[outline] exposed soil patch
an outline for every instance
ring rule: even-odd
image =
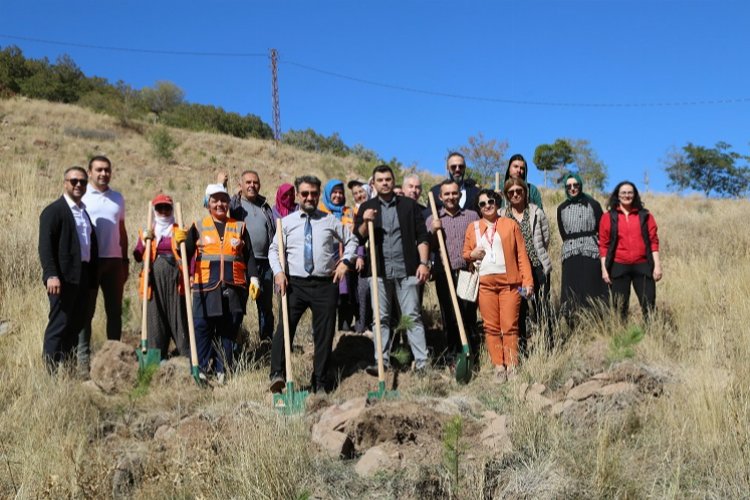
[[[396,401],[398,402],[383,401],[365,409],[357,418],[347,424],[347,432],[352,438],[357,449],[365,449],[383,443],[390,442],[398,444],[414,443],[416,444],[441,439],[444,425],[451,416],[436,412],[428,405],[412,402]]]

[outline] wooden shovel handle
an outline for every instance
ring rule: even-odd
[[[198,364],[197,347],[195,337],[194,321],[192,307],[192,293],[190,285],[189,266],[189,256],[187,255],[186,244],[184,241],[180,243],[180,250],[183,280],[189,336],[191,359],[191,365],[196,368]],[[176,221],[179,227],[183,228],[182,212],[180,203],[175,203],[175,207]]]
[[[147,327],[148,323],[147,318],[149,281],[149,277],[151,262],[151,252],[152,246],[150,241],[145,239],[144,234],[144,264],[142,276],[142,283],[143,287],[142,296],[142,314],[141,329],[142,351],[145,355],[147,351],[146,343],[147,339]],[[153,208],[150,200],[147,206],[147,230],[151,230],[153,222]]]
[[[367,222],[368,230],[368,236],[371,267],[371,291],[373,303],[373,316],[375,320],[376,350],[377,348],[376,357],[378,368],[378,377],[380,383],[385,381],[385,373],[383,357],[380,310],[379,299],[379,289],[377,265],[377,252],[376,250],[374,224],[372,220]]]
[[[288,300],[286,289],[281,295],[282,319],[284,338],[285,363],[286,379],[287,383],[293,383],[293,379],[291,359],[291,345],[288,315]],[[281,218],[277,218],[276,233],[278,240],[278,248],[279,260],[282,272],[286,273],[286,257],[284,244],[283,229]]]

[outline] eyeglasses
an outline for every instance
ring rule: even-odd
[[[566,188],[567,190],[578,189],[580,188],[580,183],[579,183],[575,182],[577,183],[566,184]]]
[[[87,183],[87,179],[77,178],[73,178],[69,179],[65,180],[70,183],[73,187],[80,185],[84,185]]]
[[[313,197],[318,197],[319,195],[319,191],[300,191],[299,194],[302,198]]]
[[[490,198],[485,201],[480,201],[478,204],[479,208],[483,208],[486,206],[494,206],[496,202],[495,200],[496,199]]]
[[[620,191],[619,196],[634,196],[634,192],[630,191],[628,192],[621,192]]]
[[[166,212],[168,211],[172,211],[173,207],[171,205],[165,204],[159,204],[155,206],[155,210],[158,211]]]
[[[523,189],[519,188],[520,189],[511,189],[507,191],[508,196],[512,197],[513,196],[519,195],[519,196],[523,194]]]
[[[466,164],[456,164],[454,165],[450,165],[447,167],[451,170],[460,170],[466,168]]]

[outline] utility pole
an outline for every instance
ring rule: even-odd
[[[280,123],[280,111],[278,85],[278,51],[272,47],[269,52],[271,61],[272,81],[273,118],[274,136],[275,144],[277,147],[281,138]]]
[[[648,192],[649,190],[649,176],[647,168],[645,171],[644,169],[644,192]]]

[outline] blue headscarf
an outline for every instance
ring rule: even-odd
[[[323,195],[323,204],[337,219],[341,220],[345,206],[345,202],[340,205],[335,205],[331,200],[332,191],[337,187],[341,187],[343,192],[344,186],[344,182],[338,179],[330,179],[325,186]]]

